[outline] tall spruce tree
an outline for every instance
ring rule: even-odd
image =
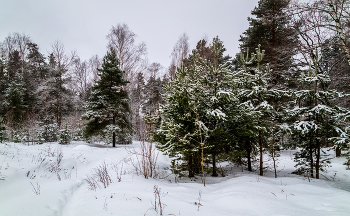
[[[89,120],[85,128],[85,135],[89,137],[90,136],[96,135],[104,133],[107,134],[111,134],[113,148],[117,142],[121,144],[129,144],[132,140],[132,127],[130,117],[131,109],[130,111],[128,92],[124,89],[128,81],[122,78],[125,72],[119,69],[119,62],[116,57],[115,51],[111,48],[104,57],[101,69],[98,69],[100,78],[92,88],[92,92],[86,107],[87,111],[83,116],[83,118]]]
[[[18,129],[21,125],[25,113],[25,109],[27,106],[25,99],[24,101],[25,91],[26,93],[25,84],[23,78],[23,74],[21,68],[22,65],[19,53],[16,49],[10,53],[6,71],[7,71],[7,82],[5,85],[5,100],[6,118],[9,122],[12,127]]]
[[[11,123],[12,127],[17,129],[20,127],[23,120],[24,115],[26,106],[24,99],[25,90],[24,86],[24,82],[22,77],[21,74],[16,74],[14,78],[8,85],[5,92],[5,98],[6,96],[5,105],[7,106],[7,110],[6,117]]]

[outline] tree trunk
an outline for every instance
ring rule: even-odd
[[[116,139],[116,135],[114,130],[113,132],[113,147],[115,147]],[[115,125],[115,116],[113,116],[113,125]]]
[[[260,150],[259,148],[260,152],[260,170],[259,175],[262,176],[263,176],[263,145],[261,135],[261,131],[259,131],[259,146]]]
[[[57,117],[57,122],[59,129],[61,125],[62,116],[61,97],[62,91],[61,93],[62,85],[62,76],[60,64],[58,68],[59,72],[59,79],[58,92],[58,96],[57,100],[58,104]]]
[[[341,150],[338,146],[335,150],[336,154],[336,157],[340,157],[341,155]]]
[[[216,171],[216,156],[214,152],[212,155],[213,170],[213,174],[212,175],[213,177],[217,177],[218,175]]]
[[[277,174],[276,165],[275,152],[275,150],[272,151],[274,151],[273,154],[273,158],[272,156],[273,160],[274,170],[275,178],[277,178]]]
[[[246,141],[247,158],[248,166],[248,171],[252,172],[250,171],[252,171],[251,162],[251,150],[250,141]]]
[[[311,142],[311,138],[310,140],[309,152],[310,158],[310,177],[313,178],[314,178],[313,171],[313,154],[312,150],[313,150]]]
[[[192,168],[193,166],[193,158],[192,154],[189,155],[188,164],[188,170],[190,179],[192,177],[194,177],[194,173]]]
[[[320,175],[320,144],[319,140],[316,140],[317,146],[316,161],[316,179],[319,179]]]

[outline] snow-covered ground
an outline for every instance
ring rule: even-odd
[[[127,149],[133,148],[138,149],[139,143],[135,141],[133,145],[114,148],[77,142],[64,146],[55,143],[39,145],[28,145],[17,143],[0,144],[0,216],[45,216],[58,215],[71,216],[136,215],[160,215],[159,205],[157,204],[158,213],[154,210],[155,200],[154,187],[158,188],[163,209],[163,215],[207,216],[224,215],[328,215],[350,215],[350,171],[343,165],[345,158],[335,158],[320,180],[304,178],[290,173],[294,170],[293,151],[283,151],[278,164],[278,178],[274,178],[272,170],[267,170],[264,177],[260,177],[254,172],[242,171],[240,167],[222,166],[226,172],[226,177],[207,177],[205,188],[201,182],[200,176],[195,180],[185,179],[175,182],[174,175],[169,175],[170,159],[166,156],[159,154],[157,165],[158,178],[145,179],[142,175],[137,175],[131,160],[136,158],[129,154]],[[105,189],[102,184],[95,190],[89,190],[87,176],[92,177],[95,169],[105,163],[108,171],[111,176],[112,183]],[[271,167],[271,161],[266,161],[267,165]],[[56,161],[60,160],[59,167]]]

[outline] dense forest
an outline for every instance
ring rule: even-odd
[[[147,62],[147,44],[135,42],[136,34],[125,24],[114,25],[106,35],[108,53],[102,58],[96,55],[86,60],[80,59],[76,52],[68,52],[60,41],[55,41],[47,54],[42,53],[38,45],[27,34],[11,33],[0,44],[0,141],[21,142],[31,144],[49,142],[68,144],[73,140],[83,140],[91,143],[116,144],[130,144],[134,140],[152,142],[161,150],[173,159],[171,168],[173,172],[191,177],[205,172],[215,176],[222,175],[217,164],[223,161],[231,162],[252,171],[252,164],[258,164],[259,174],[264,175],[264,156],[268,155],[275,163],[281,150],[291,148],[301,150],[294,156],[297,163],[296,173],[318,178],[330,159],[326,147],[335,149],[337,156],[346,156],[350,160],[348,150],[350,131],[349,123],[350,111],[350,55],[348,38],[350,31],[349,12],[350,2],[345,0],[315,0],[308,3],[296,3],[289,0],[261,0],[248,17],[249,27],[239,38],[241,52],[233,56],[226,55],[224,43],[218,35],[212,39],[201,38],[191,52],[187,34],[181,35],[174,46],[169,67]]]

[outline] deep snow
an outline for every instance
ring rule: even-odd
[[[163,215],[207,216],[220,215],[334,215],[350,215],[350,171],[343,165],[345,158],[334,158],[320,180],[312,179],[290,174],[294,169],[293,151],[287,150],[282,152],[278,160],[278,178],[274,178],[271,168],[267,169],[264,177],[258,176],[256,172],[248,172],[228,164],[220,164],[226,172],[226,177],[207,177],[205,188],[201,182],[201,178],[193,179],[184,178],[177,182],[169,170],[170,160],[167,156],[159,154],[157,165],[159,177],[146,179],[141,175],[137,174],[130,161],[135,156],[128,154],[127,149],[133,148],[137,149],[140,143],[136,142],[129,146],[120,146],[113,148],[100,145],[92,145],[82,142],[75,142],[65,146],[55,143],[48,143],[40,145],[29,145],[18,143],[0,144],[0,216],[41,216],[62,215],[66,216],[141,215],[158,215],[154,208],[154,187],[158,186],[161,191],[161,201],[164,207]],[[106,188],[88,189],[87,176],[92,176],[94,169],[105,161],[113,182]],[[59,151],[63,156],[59,167],[55,166]],[[266,156],[265,165],[272,167],[271,160]],[[122,173],[120,183],[117,179],[120,173]]]

